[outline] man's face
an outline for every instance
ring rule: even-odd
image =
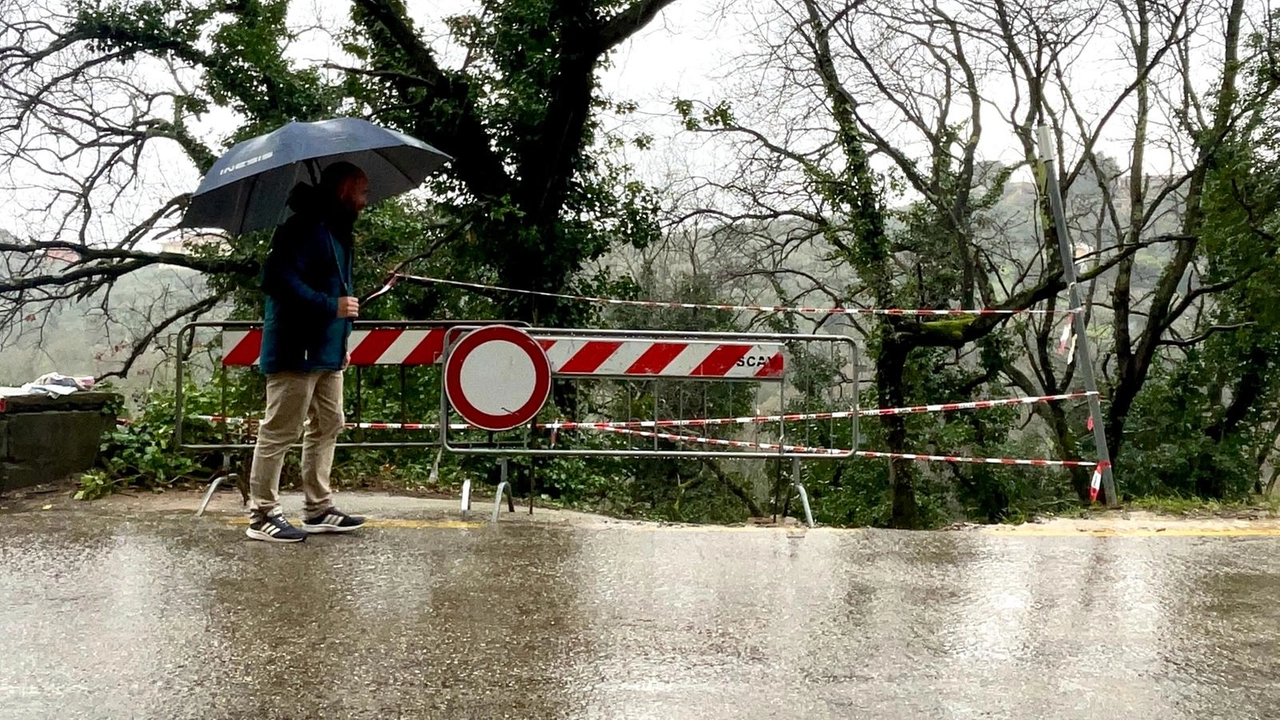
[[[340,185],[338,191],[338,200],[345,208],[357,215],[364,210],[367,205],[367,198],[369,182],[365,175],[353,178],[349,178]]]

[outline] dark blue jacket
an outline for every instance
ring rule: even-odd
[[[263,272],[262,286],[266,299],[260,366],[264,374],[295,371],[341,370],[345,361],[352,321],[336,317],[338,297],[353,296],[351,237],[350,230],[339,221],[327,220],[318,212],[305,212],[292,216],[276,230]]]

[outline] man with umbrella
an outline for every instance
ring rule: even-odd
[[[353,286],[353,225],[367,204],[414,188],[449,157],[412,137],[350,117],[312,123],[293,122],[269,134],[239,143],[213,165],[193,197],[181,225],[192,227],[221,227],[236,234],[275,226],[288,207],[294,214],[276,229],[261,281],[266,298],[260,365],[267,378],[266,416],[259,429],[250,476],[251,523],[246,534],[253,539],[271,542],[301,542],[310,533],[346,532],[359,528],[365,521],[334,508],[329,484],[336,440],[343,428],[343,371],[348,363],[348,338],[360,308]],[[285,455],[303,429],[302,484],[305,501],[301,530],[288,522],[278,504],[279,479]],[[298,181],[306,174],[313,176],[320,169],[317,186]]]
[[[250,493],[253,515],[247,533],[253,539],[275,542],[302,542],[308,533],[352,531],[365,521],[337,510],[331,501],[330,478],[335,444],[343,426],[343,373],[348,361],[347,346],[353,319],[359,315],[359,303],[352,289],[353,249],[352,226],[367,204],[368,177],[352,163],[338,162],[324,168],[318,189],[305,184],[296,186],[289,203],[295,214],[276,231],[263,273],[263,289],[267,294],[260,365],[266,377],[266,416],[259,429],[250,476]],[[301,530],[291,525],[281,511],[278,500],[279,480],[285,455],[302,430],[307,419],[301,468],[305,518]]]

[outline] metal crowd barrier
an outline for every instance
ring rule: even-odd
[[[232,431],[257,422],[253,418],[229,416],[227,370],[240,369],[256,376],[261,344],[262,323],[253,321],[206,321],[186,324],[176,335],[175,402],[173,444],[175,451],[222,452],[222,470],[211,480],[196,515],[202,515],[215,492],[224,483],[239,480],[239,474],[233,469],[232,456],[252,452],[255,444],[247,439],[251,433]],[[354,411],[348,420],[355,425],[355,441],[339,441],[335,447],[358,449],[439,448],[440,440],[430,434],[423,440],[364,441],[364,430],[390,428],[417,432],[423,424],[410,422],[407,410],[409,372],[438,373],[445,331],[460,324],[454,321],[355,321],[349,346],[355,388],[346,392],[353,400]],[[220,427],[221,442],[189,442],[185,434],[191,418],[187,413],[185,387],[189,374],[189,363],[197,345],[217,348],[214,361],[224,371],[217,373],[218,411],[209,419]],[[372,368],[397,369],[400,386],[401,414],[400,423],[385,422],[365,423],[364,378]],[[261,412],[265,404],[265,381],[257,403],[252,412]],[[484,321],[467,321],[468,328],[499,323]],[[504,322],[508,325],[526,326],[517,322]]]
[[[801,460],[853,458],[858,446],[858,345],[844,335],[822,335],[533,328],[523,330],[546,354],[551,378],[562,396],[571,397],[581,413],[579,417],[559,417],[554,402],[535,419],[521,422],[519,426],[499,433],[469,421],[450,392],[441,392],[440,428],[443,450],[459,454],[492,455],[767,459],[792,460],[792,484],[801,500],[809,526],[813,524],[807,493],[801,481]],[[825,362],[827,369],[849,380],[842,383],[831,377],[819,389],[810,377],[806,399],[825,394],[823,407],[841,407],[844,412],[828,413],[828,442],[839,436],[841,449],[817,448],[807,439],[788,435],[788,424],[806,413],[787,413],[787,397],[807,381],[797,376],[796,355]],[[459,326],[446,332],[442,361],[447,365],[474,327]],[[756,438],[709,437],[726,429],[754,429]],[[603,433],[625,441],[609,447],[587,447]],[[762,440],[758,431],[776,428],[776,433]]]
[[[490,455],[499,459],[501,475],[492,516],[496,522],[504,492],[513,511],[506,459],[515,456],[574,456],[792,460],[792,481],[811,527],[814,522],[801,475],[801,460],[850,458],[858,446],[858,347],[851,338],[841,335],[765,334],[533,328],[523,323],[430,321],[358,321],[349,344],[355,381],[353,423],[356,440],[337,443],[339,448],[435,448],[462,455]],[[202,514],[219,484],[239,478],[230,466],[232,453],[252,451],[254,445],[232,435],[227,409],[227,372],[218,373],[221,443],[186,442],[185,370],[199,331],[217,331],[221,346],[217,362],[225,369],[255,367],[260,349],[260,322],[203,322],[186,325],[178,334],[174,444],[178,450],[223,452],[223,472],[212,480],[196,515]],[[395,366],[400,374],[401,422],[363,422],[363,374],[372,366]],[[842,411],[816,414],[828,422],[827,445],[840,436],[839,450],[814,446],[808,437],[788,436],[788,423],[812,413],[788,414],[788,396],[799,391],[809,402],[818,397],[823,408],[839,407]],[[407,373],[434,372],[442,385],[439,414],[434,423],[408,422]],[[438,437],[425,440],[365,441],[363,430],[438,431]],[[462,487],[462,512],[470,512],[470,478]],[[813,422],[807,422],[801,432],[812,433]],[[530,481],[530,510],[535,495]]]

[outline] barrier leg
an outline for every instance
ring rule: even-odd
[[[461,512],[463,519],[468,519],[470,512],[470,497],[471,481],[469,477],[464,480],[462,489],[461,502]]]
[[[793,483],[799,494],[805,514],[806,523],[808,527],[812,528],[815,526],[807,493],[801,482],[800,465],[800,458],[793,458]]]
[[[505,490],[509,499],[511,496],[508,482],[504,480],[499,483],[495,497],[491,520],[494,524],[498,522],[501,506],[502,497]]]
[[[807,527],[813,528],[815,525],[812,515],[807,493],[803,485],[797,484],[796,487],[802,502],[805,514]]]
[[[211,482],[208,489],[204,495],[201,503],[196,513],[196,517],[202,516],[211,500],[212,497],[223,481],[239,479],[236,473],[227,473],[215,477]]]
[[[504,489],[507,493],[508,503],[512,513],[514,510],[513,505],[513,501],[508,480],[508,458],[502,458],[499,460],[500,472],[500,482],[495,493],[494,506],[492,514],[492,522],[497,523],[499,516]]]
[[[509,512],[514,513],[515,511],[513,495],[511,491],[511,486],[508,480],[508,460],[504,457],[501,461],[502,472],[501,477],[501,482],[507,485],[507,502]],[[497,497],[501,499],[501,493],[499,492]]]
[[[225,452],[222,455],[222,470],[220,475],[216,476],[212,479],[208,488],[195,515],[197,518],[202,516],[211,500],[213,495],[224,481],[233,481],[238,480],[239,476],[231,470],[231,455]]]

